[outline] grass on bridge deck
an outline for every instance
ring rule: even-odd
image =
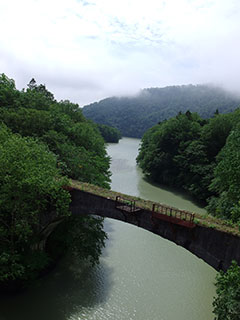
[[[121,196],[128,200],[135,200],[138,207],[152,211],[152,207],[156,202],[151,201],[142,199],[141,198],[128,195],[117,192],[99,187],[88,183],[81,182],[74,180],[70,180],[70,186],[77,189],[110,199],[115,200],[117,196]],[[240,238],[240,226],[231,223],[225,220],[220,219],[207,214],[203,215],[199,214],[200,213],[195,213],[194,221],[196,224],[215,229],[228,233],[239,236]],[[166,206],[170,207],[164,204],[158,203],[157,204]],[[177,208],[171,207],[175,209]]]

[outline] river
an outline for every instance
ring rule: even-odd
[[[97,267],[92,268],[67,258],[63,260],[54,271],[34,284],[29,290],[13,297],[1,297],[0,304],[0,320],[94,320],[213,320],[212,307],[212,300],[215,293],[214,283],[216,271],[205,263],[184,249],[158,236],[134,226],[109,219],[105,219],[105,229],[108,234],[108,239]],[[112,159],[111,169],[113,173],[112,180],[112,189],[117,191],[168,204],[181,208],[197,212],[205,212],[185,196],[178,192],[157,186],[153,186],[143,179],[141,171],[136,167],[135,160],[139,143],[138,139],[123,138],[119,144],[109,144],[108,151]]]

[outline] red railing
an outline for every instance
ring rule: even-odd
[[[156,218],[157,219],[167,221],[176,224],[191,228],[195,227],[194,218],[195,214],[187,211],[159,204],[153,204],[152,211],[152,219]]]

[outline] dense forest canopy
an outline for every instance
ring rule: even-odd
[[[57,102],[52,94],[46,89],[45,85],[37,85],[33,79],[29,82],[27,90],[18,91],[15,87],[14,81],[9,79],[3,74],[0,80],[0,120],[11,129],[13,133],[18,133],[22,136],[29,136],[36,137],[42,142],[48,145],[49,149],[58,156],[59,166],[61,166],[63,173],[69,177],[107,187],[109,180],[109,159],[106,152],[103,140],[96,125],[90,121],[86,120],[77,104],[73,104],[68,100]]]
[[[150,128],[159,122],[177,115],[180,111],[185,113],[188,109],[192,112],[197,112],[201,117],[206,118],[212,117],[217,108],[220,113],[225,113],[233,111],[240,105],[240,98],[236,97],[220,88],[204,85],[185,85],[183,86],[171,86],[163,88],[151,88],[142,90],[139,94],[133,97],[116,97],[108,98],[84,107],[83,114],[88,118],[100,124],[109,125],[115,127],[120,130],[122,136],[141,138],[146,130]]]
[[[214,299],[213,304],[213,308],[214,306],[213,312],[215,315],[215,320],[239,320],[240,310],[240,268],[234,260],[232,264],[225,274],[222,270],[216,277],[216,291],[217,295]]]
[[[105,142],[110,143],[118,143],[121,138],[121,134],[119,130],[113,127],[101,124],[99,124],[97,125],[100,132],[105,141]]]
[[[192,113],[188,110],[185,114],[179,113],[177,116],[162,122],[148,130],[143,136],[137,161],[145,174],[154,181],[171,186],[185,189],[197,199],[208,203],[207,209],[211,214],[240,223],[240,197],[239,193],[240,185],[240,179],[239,175],[240,169],[240,108],[233,112],[226,114],[217,114],[212,118],[207,120],[202,118],[196,113]]]
[[[28,88],[21,91],[17,90],[14,81],[1,73],[0,81],[0,214],[0,286],[8,287],[17,280],[26,281],[37,276],[39,271],[46,267],[58,255],[70,249],[81,258],[89,258],[93,264],[97,261],[106,236],[102,229],[102,219],[91,218],[77,219],[70,216],[69,208],[70,196],[62,187],[68,183],[68,178],[76,179],[109,188],[110,176],[109,166],[110,160],[106,152],[104,140],[96,124],[84,117],[80,108],[68,100],[57,102],[52,93],[48,91],[45,85],[38,85],[34,79],[29,82]],[[61,222],[44,247],[39,244],[48,225],[57,219]]]
[[[83,109],[84,113],[95,114],[98,125],[85,118],[78,106],[67,100],[58,102],[43,84],[38,85],[34,79],[29,82],[27,90],[17,91],[14,80],[1,73],[0,78],[0,262],[0,289],[9,289],[25,285],[66,251],[70,251],[80,259],[88,259],[93,265],[97,262],[106,238],[101,219],[93,217],[75,218],[71,216],[69,211],[70,195],[62,186],[67,185],[69,177],[109,188],[110,177],[109,166],[110,160],[106,152],[104,141],[117,142],[121,135],[117,129],[108,127],[104,123],[117,127],[123,135],[140,137],[147,128],[151,127],[144,135],[137,160],[146,175],[155,181],[169,185],[183,188],[197,198],[208,203],[208,211],[212,214],[228,220],[232,223],[240,223],[240,109],[224,114],[215,113],[214,117],[207,119],[217,108],[221,113],[235,109],[239,101],[220,89],[203,86],[186,86],[143,90],[139,96],[134,98],[111,98]],[[234,261],[227,273],[220,273],[217,277],[217,296],[214,300],[214,312],[218,319],[239,319],[239,289],[240,269]],[[53,221],[59,223],[43,246],[44,232]]]

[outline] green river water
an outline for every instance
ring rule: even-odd
[[[214,283],[216,271],[205,263],[184,249],[158,236],[139,228],[122,222],[105,219],[105,229],[108,234],[108,239],[98,266],[93,268],[74,261],[67,257],[61,261],[55,270],[37,282],[27,291],[13,297],[0,297],[0,320],[74,320],[91,319],[102,320],[106,319],[121,320],[213,320],[212,307],[212,300],[215,293]],[[111,144],[107,147],[112,160],[112,189],[121,192],[164,203],[181,208],[197,212],[205,212],[187,197],[180,193],[157,186],[153,186],[144,180],[141,171],[136,166],[135,161],[139,143],[138,139],[123,138],[119,144]]]

